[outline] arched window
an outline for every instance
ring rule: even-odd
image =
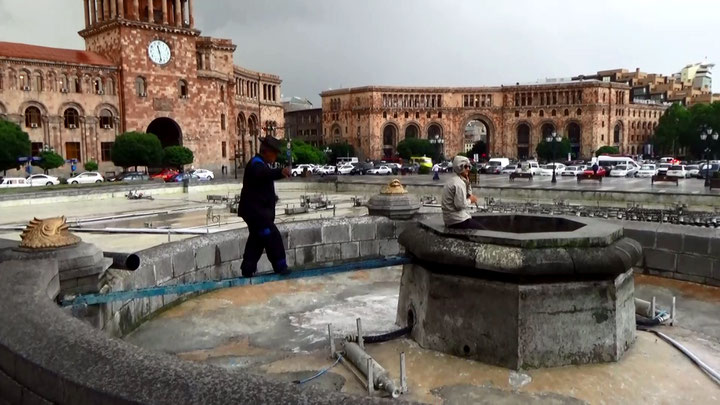
[[[225,102],[225,87],[226,86],[222,85],[220,87],[220,96],[221,102]]]
[[[73,108],[67,108],[64,113],[64,127],[68,129],[76,129],[79,124],[79,115],[77,110]]]
[[[569,116],[569,111],[570,110],[566,109],[564,111],[564,116]]]
[[[540,110],[539,112],[539,116],[542,117],[544,117],[544,110]]]
[[[226,116],[225,114],[221,114],[221,129],[224,130],[226,129]]]
[[[59,79],[60,91],[60,92],[67,93],[69,90],[69,80],[67,75],[65,74],[61,74]]]
[[[56,75],[54,71],[50,71],[47,76],[47,90],[53,92],[57,91],[57,79]]]
[[[185,99],[189,98],[188,85],[186,81],[184,80],[180,80],[178,86],[179,84],[179,94],[180,98]]]
[[[0,90],[3,90],[4,88],[4,71],[0,70]]]
[[[21,70],[18,78],[19,88],[22,90],[29,91],[31,82],[30,81],[30,72],[26,70]]]
[[[532,116],[532,112],[529,110],[528,112],[527,110],[526,116],[529,118],[533,117]]]
[[[581,116],[582,114],[582,109],[579,108],[576,110],[576,114],[577,116]]]
[[[79,76],[74,76],[73,79],[73,89],[75,93],[81,93],[82,89],[82,86],[81,81]]]
[[[93,81],[93,90],[95,94],[102,95],[104,94],[104,91],[103,82],[101,78],[95,78]]]
[[[557,114],[556,110],[554,108],[551,112],[551,116],[555,117]]]
[[[25,126],[29,128],[38,128],[42,126],[41,119],[41,114],[40,110],[36,107],[30,106],[25,111]]]
[[[114,119],[113,115],[111,111],[107,109],[102,109],[100,112],[100,125],[102,129],[110,129],[114,127]]]
[[[634,121],[633,123],[632,121],[631,125],[631,129],[635,129],[636,126]]]
[[[115,82],[113,78],[107,78],[105,90],[108,95],[115,95],[116,93],[115,86]]]
[[[407,119],[409,118],[409,112],[405,112],[404,116],[406,120]]]
[[[44,83],[43,76],[41,72],[35,72],[34,75],[34,84],[35,90],[39,92],[44,91]]]
[[[136,93],[137,96],[141,97],[145,97],[147,96],[147,92],[146,81],[144,77],[138,76],[135,81]]]
[[[383,114],[383,119],[387,119],[387,112],[384,111]]]

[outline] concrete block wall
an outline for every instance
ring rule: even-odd
[[[405,222],[395,221],[382,217],[357,217],[307,221],[277,225],[285,243],[288,264],[291,268],[299,270],[356,261],[395,256],[403,253],[402,247],[398,244],[397,237],[405,226]],[[247,237],[247,229],[242,229],[197,237],[155,247],[138,253],[141,258],[141,267],[134,272],[110,269],[109,276],[111,291],[123,291],[155,286],[164,286],[210,280],[217,280],[241,277],[240,265]],[[121,336],[129,332],[155,312],[183,297],[175,295],[138,299],[101,305],[83,317],[95,326],[114,336]],[[264,254],[258,265],[258,273],[272,272],[272,266]]]
[[[632,222],[621,222],[625,230],[625,235],[638,241],[643,247],[643,258],[636,268],[647,274],[710,285],[720,287],[720,230],[716,229],[677,225],[652,223]]]

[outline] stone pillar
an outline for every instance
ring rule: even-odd
[[[112,19],[116,18],[117,15],[116,0],[110,0],[110,18]]]
[[[134,15],[133,16],[136,20],[140,20],[139,7],[139,0],[133,0],[133,11]]]
[[[178,27],[182,27],[182,13],[181,0],[175,0],[175,25]]]
[[[98,22],[96,4],[96,0],[90,0],[91,4],[91,13],[92,17],[91,20],[92,24],[94,24]]]
[[[106,21],[110,19],[110,0],[102,0],[103,2],[103,20]]]
[[[162,22],[165,26],[166,25],[168,24],[167,5],[167,0],[162,0],[162,16],[163,14]]]
[[[90,25],[90,16],[88,0],[83,0],[84,6],[84,12],[86,28],[88,28]]]
[[[154,1],[152,0],[148,0],[148,21],[152,23],[154,23]]]
[[[118,17],[120,18],[124,18],[124,0],[117,0],[118,2],[117,8],[118,12]]]
[[[189,10],[188,8],[189,14],[188,12],[189,16],[190,28],[194,28],[194,12],[193,1],[195,0],[188,0],[188,4]]]

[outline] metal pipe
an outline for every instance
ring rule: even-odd
[[[351,342],[345,342],[345,357],[359,370],[366,376],[371,375],[375,389],[385,391],[394,398],[400,397],[400,389],[396,387],[386,370],[381,366],[358,345]]]
[[[104,257],[111,258],[113,261],[112,268],[131,271],[134,271],[138,269],[140,265],[140,258],[137,254],[133,253],[111,252],[103,252]]]
[[[407,381],[406,371],[405,354],[406,353],[402,352],[400,354],[400,379],[401,389],[402,393],[406,393],[408,392]]]

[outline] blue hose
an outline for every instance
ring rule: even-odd
[[[330,366],[322,370],[313,376],[302,380],[297,380],[293,381],[294,383],[299,385],[304,384],[313,380],[323,375],[328,371],[336,366],[341,360],[343,356],[338,354],[338,357],[336,361]]]

